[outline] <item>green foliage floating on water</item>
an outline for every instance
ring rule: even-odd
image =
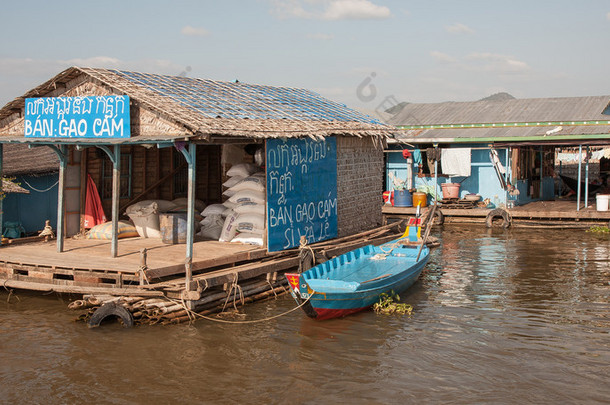
[[[610,234],[610,228],[606,226],[594,226],[587,230],[587,232],[589,232],[603,234]]]
[[[374,311],[378,314],[392,315],[390,314],[411,315],[413,308],[410,304],[395,302],[400,300],[400,296],[393,291],[389,294],[381,293],[379,302],[375,303],[373,306]]]

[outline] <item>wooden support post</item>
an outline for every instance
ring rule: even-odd
[[[588,201],[589,183],[589,146],[586,146],[585,163],[585,191],[584,195],[585,201],[585,209],[588,205]]]
[[[57,227],[56,225],[57,245],[57,252],[59,253],[63,252],[64,246],[64,226],[65,218],[64,214],[65,200],[65,187],[67,163],[67,146],[63,145],[57,146],[53,145],[49,145],[56,153],[59,159],[59,173],[58,196]]]
[[[194,232],[194,209],[196,185],[196,144],[192,143],[189,143],[184,146],[177,146],[178,150],[184,155],[188,165],[188,184],[187,207],[187,224],[186,247],[185,273],[186,287],[187,295],[190,288],[190,284],[192,279],[192,262],[193,254]]]
[[[111,253],[112,257],[118,257],[118,223],[119,209],[120,187],[120,172],[121,154],[120,145],[116,144],[111,151],[108,146],[102,145],[97,146],[106,153],[113,164],[112,196],[112,230]]]
[[[143,247],[140,251],[140,268],[139,277],[140,277],[139,281],[140,285],[144,285],[146,280],[145,277],[145,273],[148,268],[147,265],[147,249]]]
[[[581,185],[581,181],[582,161],[582,145],[579,145],[579,154],[578,169],[578,173],[577,194],[577,211],[580,211],[580,203]]]
[[[121,162],[120,153],[120,145],[116,144],[114,147],[113,173],[112,202],[112,238],[111,255],[113,258],[118,256],[118,225],[119,209],[120,187],[120,166]]]

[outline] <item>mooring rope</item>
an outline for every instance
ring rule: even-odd
[[[167,300],[183,306],[183,308],[186,312],[189,318],[189,322],[194,322],[197,317],[211,321],[215,322],[233,324],[250,324],[266,322],[286,315],[295,311],[299,309],[308,303],[315,291],[312,291],[308,298],[296,307],[282,313],[273,316],[260,319],[256,320],[236,321],[232,321],[221,319],[209,317],[198,313],[188,308],[183,298],[179,301],[167,297],[163,297]]]

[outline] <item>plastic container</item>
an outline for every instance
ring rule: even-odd
[[[163,243],[170,244],[177,244],[186,243],[187,225],[187,212],[167,212],[169,213],[159,214],[160,229],[161,239]]]
[[[427,206],[427,194],[422,192],[414,192],[412,198],[413,202],[413,206],[417,207],[419,205],[421,209],[422,208]]]
[[[409,190],[394,190],[394,206],[397,207],[409,207],[413,206],[411,194]]]
[[[596,197],[596,210],[599,211],[607,211],[609,210],[610,200],[610,194],[597,194]]]
[[[455,198],[459,198],[459,194],[460,184],[458,183],[442,183],[441,185],[443,197],[445,199]]]

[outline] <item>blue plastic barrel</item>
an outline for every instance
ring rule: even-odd
[[[394,206],[397,207],[412,207],[413,205],[412,200],[412,196],[409,190],[394,190]]]

